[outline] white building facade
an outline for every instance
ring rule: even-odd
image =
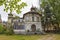
[[[30,12],[25,13],[23,16],[23,18],[20,18],[15,21],[14,20],[15,20],[14,18],[12,23],[13,23],[13,29],[15,34],[38,34],[43,33],[43,29],[41,25],[41,13],[40,15],[37,11],[36,13],[36,9],[33,7],[32,7]],[[9,20],[12,19],[11,17]]]

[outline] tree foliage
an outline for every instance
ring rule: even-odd
[[[16,13],[20,13],[22,8],[25,6],[27,6],[27,4],[23,2],[22,3],[21,2],[21,0],[0,0],[0,6],[3,5],[4,5],[5,9],[3,10],[7,12],[10,10],[10,12],[14,11],[15,9]],[[19,3],[21,3],[22,4],[18,4]]]
[[[60,0],[41,0],[42,4],[41,2],[41,8],[45,10],[46,5],[48,4],[50,7],[49,9],[51,10],[51,14],[52,12],[55,16],[57,20],[56,21],[60,22]]]

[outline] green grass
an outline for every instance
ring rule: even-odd
[[[6,35],[2,34],[1,36],[0,34],[0,40],[36,40],[41,39],[47,36],[47,35]],[[60,40],[60,34],[52,34],[56,36],[52,39],[56,40]],[[51,34],[47,34],[49,35]]]
[[[0,40],[35,40],[39,39],[43,37],[43,35],[0,35]]]

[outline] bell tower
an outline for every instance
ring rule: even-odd
[[[33,4],[30,10],[32,11],[36,11],[36,7],[34,7]]]

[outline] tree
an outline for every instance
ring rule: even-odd
[[[52,17],[51,10],[49,8],[51,7],[47,4],[44,9],[44,15],[43,19],[44,23],[44,31],[46,27],[48,32],[48,28],[52,29],[51,28],[51,15]]]
[[[4,7],[4,11],[8,12],[9,10],[11,14],[13,11],[17,11],[15,12],[19,14],[20,13],[22,8],[25,8],[23,7],[28,5],[27,4],[23,2],[21,4],[21,0],[0,0],[0,6],[3,5],[4,5],[5,9]],[[12,34],[13,32],[13,27],[11,26],[13,26],[11,22],[8,27],[10,28],[7,28],[6,33],[8,34]],[[1,28],[0,30],[2,30]],[[11,20],[12,22],[12,19]]]
[[[54,14],[54,15],[56,19],[56,21],[60,23],[60,0],[41,0],[42,3],[41,6],[44,10],[47,4],[50,6],[51,13]]]
[[[3,5],[4,5],[5,9],[3,10],[7,12],[10,10],[10,13],[15,10],[17,14],[18,13],[19,14],[20,13],[22,8],[25,6],[27,6],[27,4],[23,2],[21,3],[21,0],[0,0],[0,6]],[[20,2],[21,4],[17,4]]]
[[[41,8],[45,11],[43,12],[45,16],[46,17],[50,17],[51,21],[50,19],[51,23],[53,22],[53,24],[57,24],[57,26],[55,27],[59,28],[59,26],[58,26],[60,22],[60,0],[41,0],[42,4],[41,2]],[[48,6],[46,9],[47,4]],[[50,13],[49,14],[49,12],[50,12]],[[50,14],[51,14],[51,15],[50,16]]]

